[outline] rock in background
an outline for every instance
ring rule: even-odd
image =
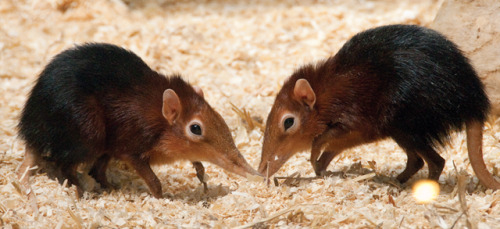
[[[500,1],[494,0],[447,0],[442,5],[431,27],[441,32],[458,45],[471,61],[480,77],[483,81],[492,104],[492,114],[496,115],[500,115]]]

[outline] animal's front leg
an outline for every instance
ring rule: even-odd
[[[162,189],[160,180],[158,178],[151,168],[148,161],[136,155],[120,155],[118,158],[126,162],[135,169],[138,174],[146,183],[154,197],[159,198],[163,197]]]
[[[324,176],[327,168],[330,163],[336,155],[343,151],[330,151],[330,149],[326,149],[322,154],[320,158],[318,159],[316,163],[315,172],[317,176]]]
[[[315,172],[319,176],[323,174],[331,160],[341,151],[333,150],[326,150],[321,155],[321,151],[323,148],[328,146],[330,141],[341,136],[346,133],[346,131],[341,124],[333,125],[333,126],[318,136],[313,140],[311,151],[311,156],[310,161]]]
[[[318,165],[318,159],[321,154],[322,147],[326,143],[320,139],[322,138],[318,138],[313,141],[313,142],[311,150],[311,154],[310,161],[312,165],[313,169],[318,176],[319,176]]]
[[[205,180],[204,179],[205,175],[205,171],[204,167],[202,163],[198,161],[194,161],[196,162],[192,162],[194,168],[195,168],[197,175],[198,178],[203,185],[204,187],[204,192],[206,193],[208,190],[207,184]]]

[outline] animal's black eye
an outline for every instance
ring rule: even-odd
[[[196,135],[200,135],[201,137],[202,133],[202,130],[200,126],[201,125],[196,124],[192,124],[190,127],[190,131],[194,134]]]
[[[290,117],[290,118],[285,119],[283,124],[284,126],[285,131],[291,127],[292,125],[293,127],[294,122],[294,118]]]

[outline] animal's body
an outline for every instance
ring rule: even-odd
[[[410,25],[390,25],[370,29],[354,36],[333,56],[316,64],[305,65],[294,72],[285,82],[278,94],[267,120],[259,172],[271,176],[296,152],[311,149],[311,162],[316,174],[321,175],[335,156],[348,148],[386,138],[392,138],[406,153],[408,157],[406,169],[397,177],[400,182],[405,182],[423,166],[425,161],[429,168],[429,179],[438,180],[446,161],[435,151],[446,142],[451,132],[466,128],[469,156],[473,169],[483,185],[489,188],[500,189],[500,185],[487,170],[482,157],[482,128],[487,116],[490,105],[480,80],[468,60],[455,45],[437,32],[426,28]]]
[[[40,75],[31,92],[21,115],[19,126],[20,137],[26,142],[26,152],[24,161],[19,171],[22,175],[27,168],[36,165],[51,165],[53,174],[61,182],[66,179],[78,187],[78,193],[82,194],[81,184],[77,176],[77,167],[83,163],[91,164],[89,174],[104,187],[109,186],[105,173],[109,160],[114,158],[124,161],[131,165],[144,180],[155,197],[162,197],[161,182],[151,169],[150,165],[168,163],[178,160],[188,160],[193,162],[200,180],[206,185],[203,180],[204,169],[200,161],[208,161],[243,176],[248,173],[256,174],[241,155],[235,146],[229,129],[223,119],[205,100],[201,89],[190,85],[177,75],[166,77],[152,70],[134,53],[116,46],[107,44],[86,44],[61,52],[49,63]],[[22,179],[26,182],[31,172]]]

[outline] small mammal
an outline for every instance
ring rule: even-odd
[[[482,84],[473,68],[455,45],[437,32],[429,29],[413,25],[390,25],[370,29],[353,36],[335,55],[319,63],[306,65],[295,71],[286,81],[277,95],[267,120],[263,143],[261,162],[258,171],[262,174],[273,175],[296,152],[311,149],[311,163],[317,175],[324,174],[328,165],[335,156],[348,148],[390,137],[406,152],[408,158],[406,168],[397,178],[402,184],[406,181],[427,163],[429,168],[429,178],[437,181],[444,167],[445,160],[436,152],[437,148],[445,143],[451,132],[466,128],[468,149],[471,165],[482,184],[487,188],[500,189],[500,183],[487,171],[482,154],[482,128],[490,106]]]
[[[45,68],[36,82],[23,109],[18,127],[20,136],[26,143],[25,159],[18,169],[21,182],[26,183],[34,171],[26,170],[37,165],[43,165],[52,169],[52,176],[59,178],[60,182],[66,180],[77,187],[79,196],[83,195],[82,185],[77,176],[77,167],[83,164],[89,165],[89,173],[102,187],[109,187],[105,172],[111,157],[128,163],[145,181],[154,197],[159,198],[163,195],[160,181],[151,168],[150,164],[164,164],[179,160],[190,160],[197,171],[197,176],[206,188],[206,184],[203,179],[204,168],[200,161],[208,161],[238,175],[258,174],[247,162],[235,146],[229,129],[222,117],[206,102],[201,89],[190,85],[177,75],[166,77],[152,70],[136,55],[130,51],[110,44],[92,43],[71,48],[57,55]]]

